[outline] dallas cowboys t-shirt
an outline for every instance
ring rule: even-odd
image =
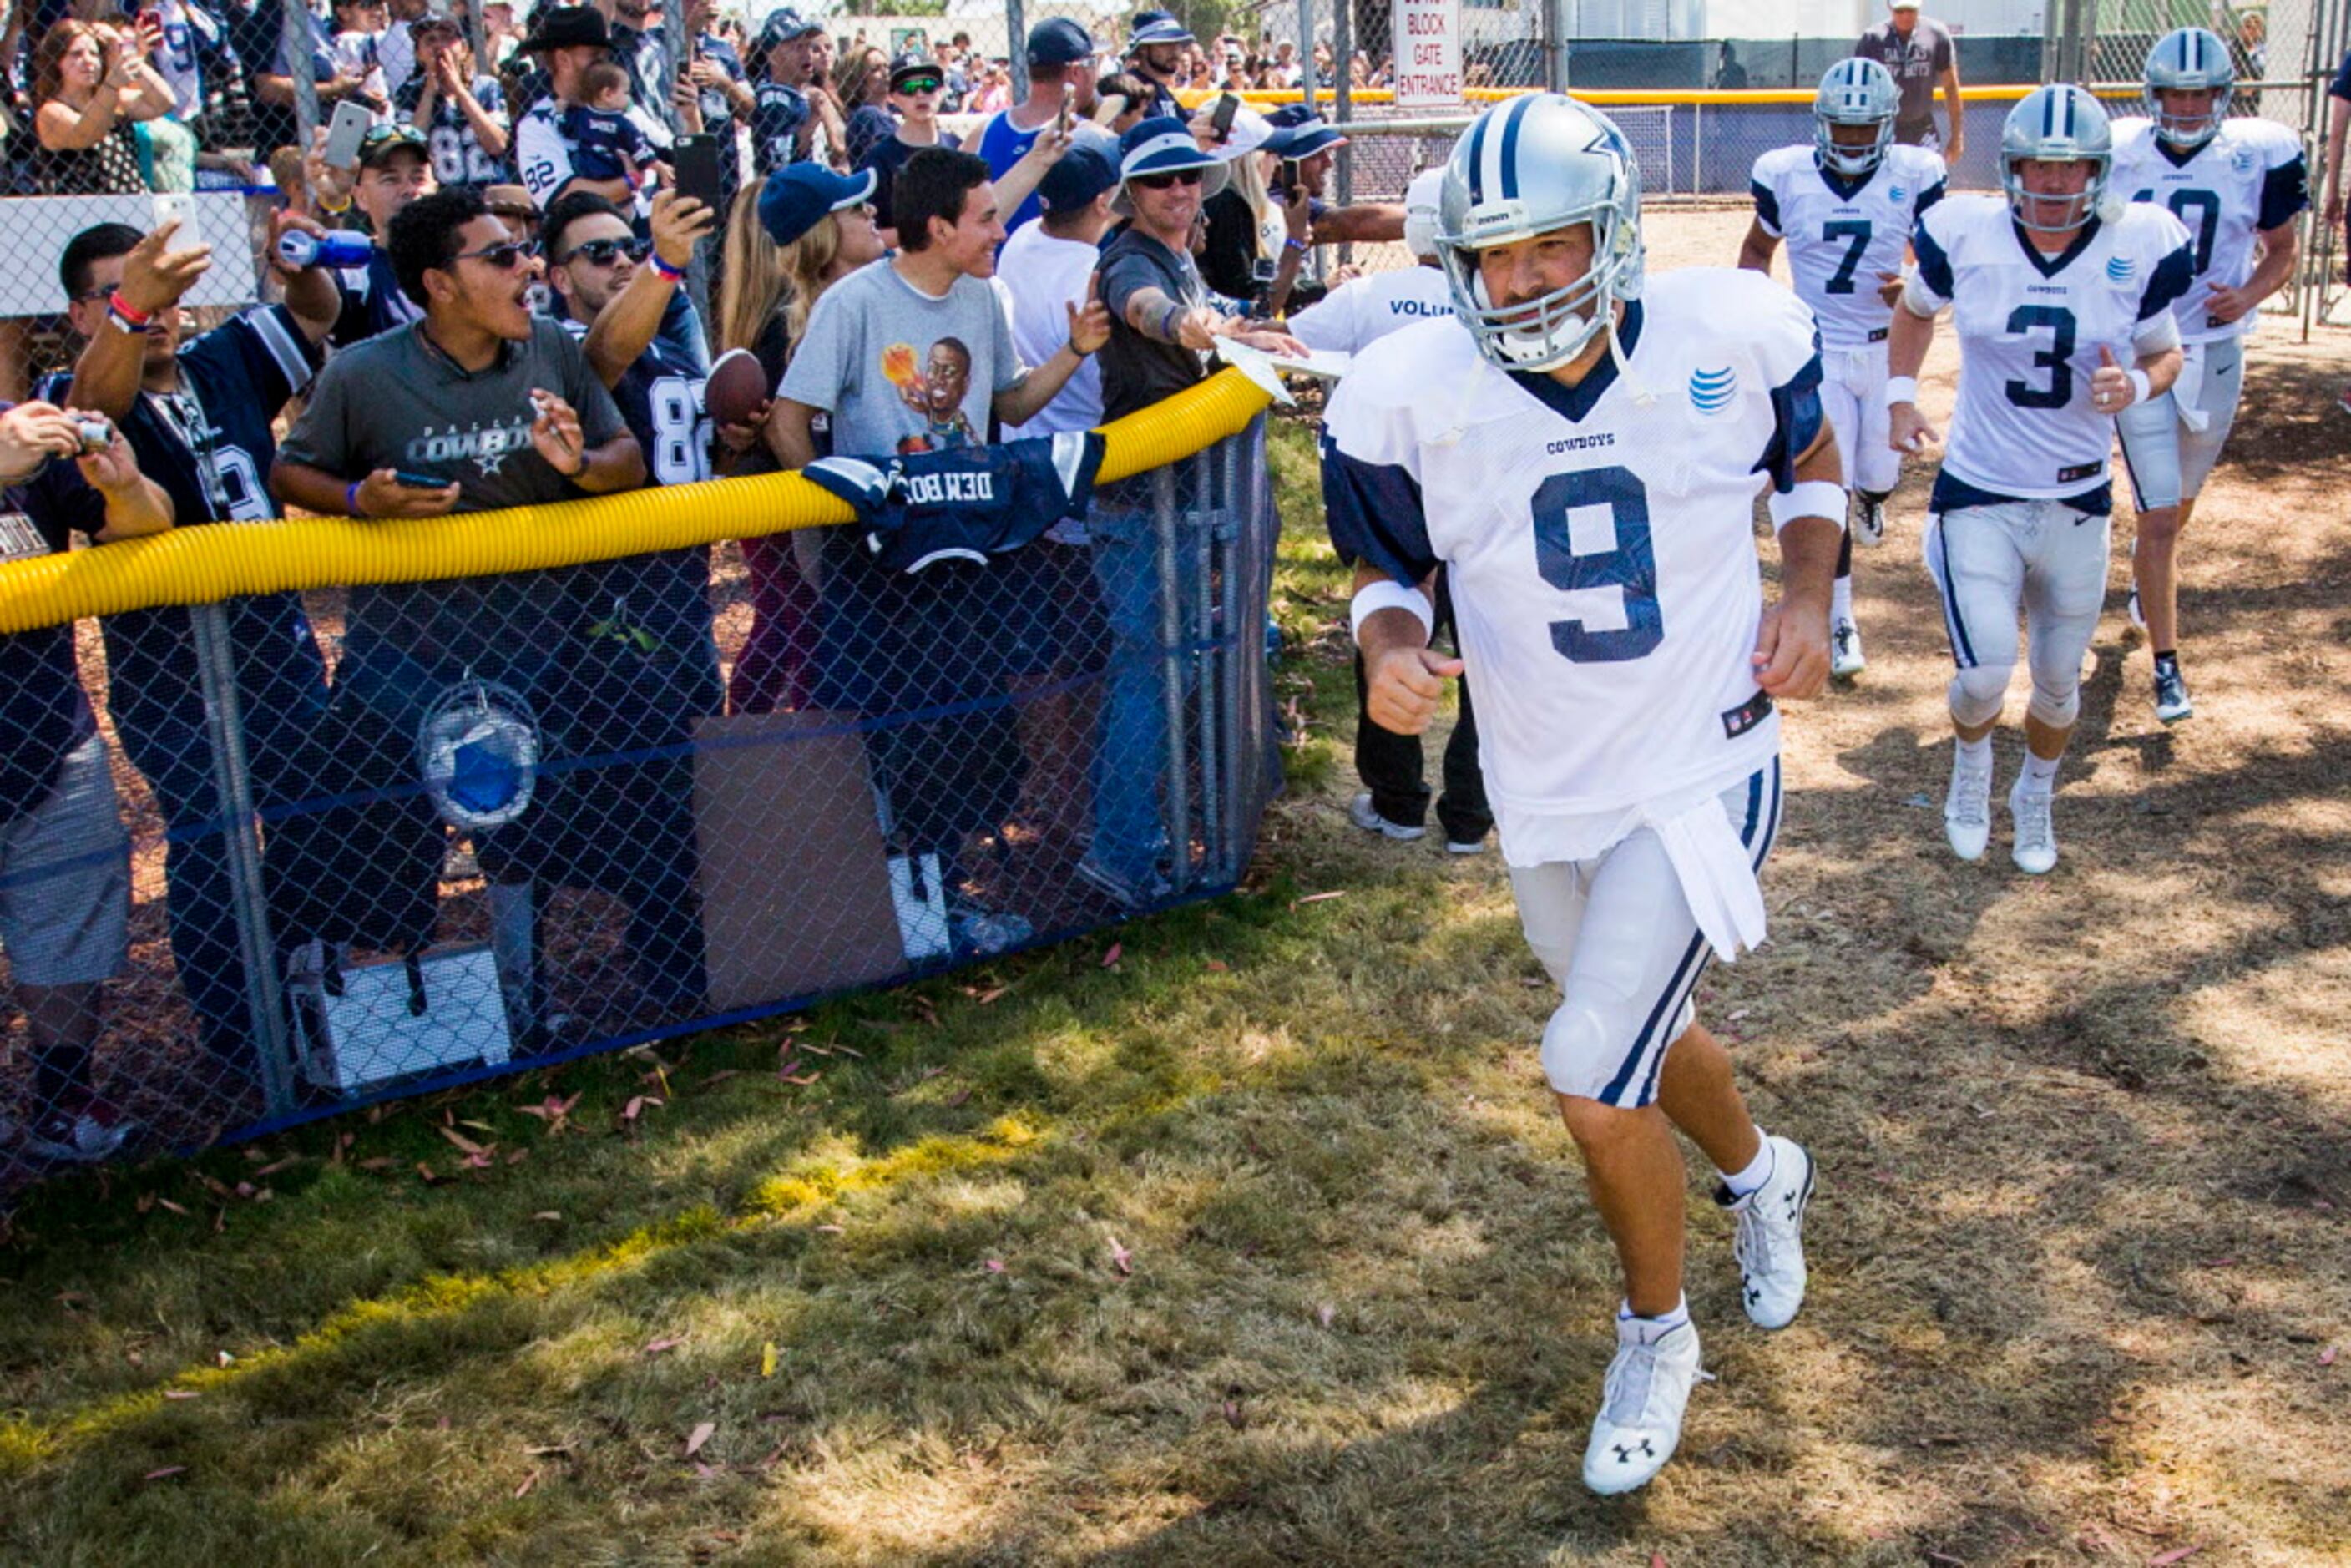
[[[319,374],[304,413],[280,447],[280,456],[352,481],[383,467],[454,482],[461,487],[455,513],[555,502],[581,495],[532,447],[533,388],[553,391],[575,410],[590,449],[627,432],[613,398],[590,369],[580,347],[557,321],[535,318],[530,340],[503,345],[496,361],[468,373],[429,340],[422,322],[367,340],[336,355]],[[546,652],[534,640],[547,627],[559,625],[563,594],[559,573],[538,572],[431,583],[360,586],[351,591],[340,684],[358,684],[371,703],[392,694],[366,689],[383,682],[403,701],[426,701],[469,669],[485,679],[509,681],[529,695]]]

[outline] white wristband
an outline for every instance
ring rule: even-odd
[[[1384,609],[1403,609],[1415,616],[1421,623],[1425,636],[1433,634],[1435,612],[1428,596],[1417,587],[1408,587],[1384,578],[1359,589],[1353,598],[1351,608],[1352,632],[1359,643],[1364,621]]]
[[[1915,376],[1889,377],[1886,384],[1886,402],[1889,408],[1898,403],[1907,402],[1917,404],[1919,385]]]
[[[2149,373],[2142,369],[2135,368],[2128,371],[2128,378],[2133,388],[2133,404],[2146,402],[2153,396]]]
[[[1824,517],[1843,527],[1848,507],[1847,493],[1842,485],[1825,481],[1800,482],[1786,493],[1773,493],[1767,506],[1775,529],[1782,529],[1797,517]]]

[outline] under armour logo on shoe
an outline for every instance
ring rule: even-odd
[[[1630,1447],[1621,1444],[1612,1446],[1620,1463],[1628,1462],[1635,1450],[1646,1457],[1655,1458],[1650,1440],[1645,1437],[1636,1445]]]

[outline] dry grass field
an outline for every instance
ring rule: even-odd
[[[1292,777],[1244,893],[1052,951],[790,1021],[610,1058],[31,1195],[0,1268],[0,1560],[37,1564],[1612,1564],[1612,1568],[2161,1563],[2303,1568],[2351,1561],[2351,422],[2330,407],[2351,342],[2268,327],[2250,357],[2245,415],[2187,547],[2186,659],[2199,712],[2169,732],[2151,718],[2147,656],[2113,603],[2057,808],[2061,868],[2032,880],[1994,853],[1963,866],[1942,845],[1944,632],[1916,551],[1927,485],[1915,470],[1859,582],[1869,671],[1788,723],[1789,818],[1766,885],[1775,940],[1704,988],[1765,1124],[1808,1141],[1822,1164],[1805,1313],[1777,1336],[1744,1323],[1724,1226],[1692,1173],[1691,1295],[1708,1363],[1676,1463],[1645,1493],[1596,1500],[1576,1474],[1610,1340],[1614,1265],[1534,1060],[1548,998],[1494,862],[1367,840],[1344,822],[1351,711],[1340,575],[1320,534],[1303,433],[1281,432]],[[1726,260],[1746,219],[1726,211],[1656,219],[1653,266]],[[1927,378],[1930,413],[1951,396],[1948,335]],[[2019,697],[1998,743],[2002,784],[2017,768]]]

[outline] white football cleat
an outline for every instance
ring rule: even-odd
[[[1876,548],[1883,543],[1886,528],[1885,506],[1883,502],[1873,500],[1856,492],[1854,497],[1855,507],[1852,517],[1852,527],[1855,542],[1865,548]]]
[[[2021,777],[2009,797],[2009,807],[2013,821],[2012,861],[2020,870],[2031,874],[2044,874],[2053,870],[2058,860],[2052,812],[2053,791],[2027,789]]]
[[[1838,618],[1833,624],[1831,675],[1837,679],[1849,679],[1862,672],[1866,666],[1857,626],[1851,618]]]
[[[1814,1166],[1808,1151],[1790,1138],[1768,1136],[1774,1157],[1772,1175],[1761,1188],[1734,1199],[1727,1187],[1718,1187],[1716,1202],[1738,1217],[1733,1249],[1741,1275],[1743,1306],[1751,1322],[1767,1331],[1782,1328],[1794,1320],[1802,1303],[1808,1278],[1802,1243],[1803,1218],[1814,1184]]]
[[[1595,1417],[1583,1464],[1583,1480],[1589,1490],[1604,1497],[1635,1490],[1654,1479],[1675,1452],[1688,1396],[1700,1373],[1700,1347],[1694,1325],[1687,1321],[1660,1334],[1652,1322],[1622,1317],[1617,1321],[1618,1348],[1605,1376],[1603,1406]]]
[[[1989,764],[1980,768],[1970,767],[1957,753],[1955,745],[1955,760],[1945,808],[1947,838],[1954,853],[1964,862],[1980,859],[1988,846],[1990,829],[1989,804],[1993,771]]]

